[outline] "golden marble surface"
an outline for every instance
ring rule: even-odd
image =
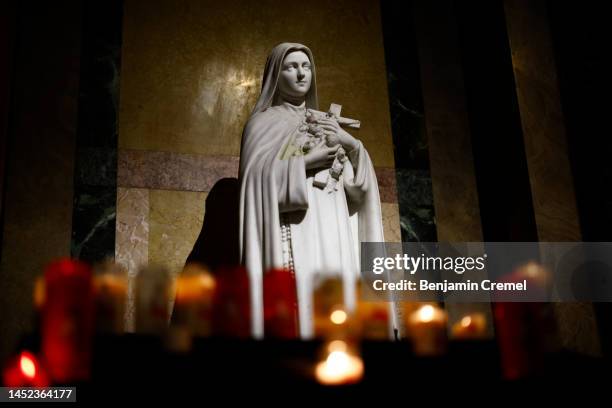
[[[128,291],[125,320],[125,329],[130,332],[134,331],[134,289],[135,278],[139,267],[148,263],[149,239],[149,189],[126,188],[118,187],[117,192],[117,205],[115,258],[116,262],[124,266],[128,272]]]
[[[363,141],[376,166],[394,167],[379,2],[366,0],[312,1],[300,7],[298,14],[284,2],[268,0],[258,2],[197,0],[148,2],[143,0],[126,0],[124,17],[119,128],[119,148],[213,155],[238,155],[242,129],[259,94],[261,77],[268,52],[277,43],[285,41],[302,42],[314,51],[321,108],[326,109],[331,102],[342,103],[344,115],[361,119],[364,126],[353,134]]]
[[[182,269],[185,262],[194,245],[201,230],[204,216],[204,209],[207,192],[194,192],[159,190],[149,190],[149,197],[150,208],[149,217],[150,226],[149,237],[149,263],[167,267],[174,277]]]
[[[394,203],[381,203],[382,216],[383,222],[383,227],[385,242],[401,242],[401,231],[399,215],[399,208],[398,204]]]

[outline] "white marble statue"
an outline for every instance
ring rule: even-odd
[[[268,268],[292,268],[296,278],[300,337],[306,339],[313,336],[313,287],[316,276],[340,276],[343,280],[345,306],[352,311],[356,304],[356,282],[359,278],[359,242],[384,242],[378,185],[371,160],[363,145],[340,126],[335,115],[310,115],[309,109],[318,110],[318,105],[314,59],[310,49],[298,43],[281,43],[273,49],[266,63],[261,94],[243,131],[240,161],[240,256],[249,273],[251,287],[252,333],[255,338],[263,338],[263,275]]]

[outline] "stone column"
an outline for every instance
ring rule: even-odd
[[[551,38],[545,2],[541,0],[505,0],[504,5],[522,127],[539,241],[581,241],[581,233],[572,176],[568,154],[568,149]],[[592,305],[583,303],[560,303],[555,305],[561,343],[565,348],[596,355],[600,348]]]
[[[422,88],[429,152],[438,242],[479,242],[483,240],[479,205],[462,70],[457,41],[457,27],[453,12],[453,2],[449,0],[439,0],[427,1],[414,1],[414,14],[421,72]],[[488,326],[492,335],[492,318],[489,304],[477,303],[473,304],[447,304],[450,324],[467,311],[482,311],[488,318]]]

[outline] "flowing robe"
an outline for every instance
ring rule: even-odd
[[[251,327],[254,337],[263,338],[263,275],[268,268],[281,268],[286,264],[287,254],[283,254],[281,231],[282,223],[290,228],[290,243],[297,288],[299,328],[301,338],[313,337],[313,288],[315,275],[342,277],[345,305],[350,311],[356,307],[356,282],[359,278],[359,242],[384,242],[379,191],[371,159],[361,143],[348,155],[356,173],[351,181],[341,177],[334,193],[313,186],[314,172],[306,172],[303,155],[281,159],[281,153],[297,130],[304,116],[304,109],[285,102],[252,115],[245,127],[242,138],[239,178],[240,182],[240,256],[249,273],[251,293]]]

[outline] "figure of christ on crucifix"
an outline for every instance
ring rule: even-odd
[[[354,177],[354,169],[336,131],[329,129],[327,124],[330,119],[343,126],[359,129],[360,121],[340,116],[342,106],[332,103],[328,112],[323,112],[312,109],[306,109],[304,119],[294,131],[281,151],[280,159],[285,160],[292,156],[308,154],[312,150],[325,146],[329,148],[337,148],[334,160],[330,168],[317,171],[314,177],[313,185],[330,193],[338,191],[337,183],[342,175],[345,181],[352,181]]]

